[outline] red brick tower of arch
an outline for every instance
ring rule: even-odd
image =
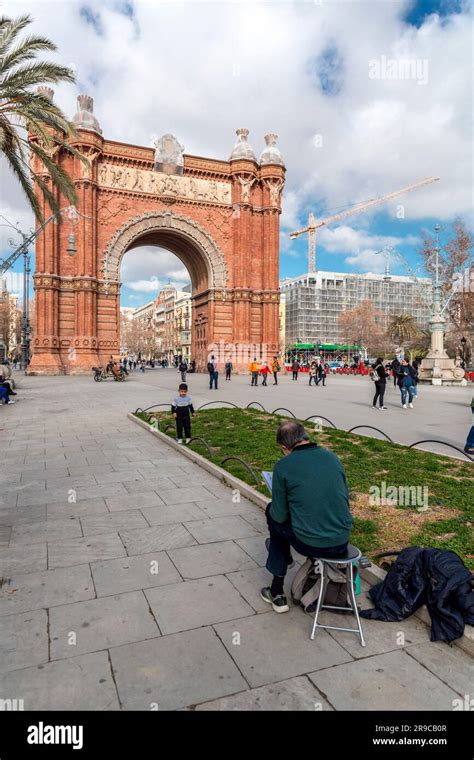
[[[75,181],[80,215],[74,226],[75,255],[68,254],[70,222],[50,223],[37,239],[35,276],[35,328],[29,374],[73,374],[86,372],[120,353],[120,266],[124,253],[141,245],[157,245],[178,255],[191,276],[193,305],[192,353],[199,369],[205,369],[210,350],[231,352],[235,367],[246,366],[249,353],[272,354],[278,351],[279,261],[279,215],[285,169],[273,135],[265,135],[267,144],[258,161],[247,140],[248,130],[237,129],[237,140],[229,160],[218,160],[187,155],[174,137],[166,134],[155,143],[157,150],[104,139],[93,110],[92,98],[79,96],[79,109],[74,119],[78,131],[71,143],[89,161],[88,165],[60,148],[54,157]],[[44,217],[51,214],[43,198]]]

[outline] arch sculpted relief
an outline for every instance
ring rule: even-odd
[[[120,265],[123,255],[135,240],[145,234],[156,231],[174,231],[195,244],[205,260],[209,278],[209,288],[223,288],[227,285],[228,274],[224,256],[213,239],[201,226],[185,217],[168,212],[149,212],[133,218],[124,224],[110,240],[104,252],[103,264],[101,268],[105,283],[119,282],[119,275]]]
[[[177,175],[170,175],[159,172],[104,163],[98,168],[98,182],[101,187],[113,189],[148,193],[156,195],[200,201],[217,203],[230,205],[232,201],[231,196],[231,187],[230,183],[202,179]]]

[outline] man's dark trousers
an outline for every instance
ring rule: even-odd
[[[268,556],[266,564],[266,568],[273,576],[283,577],[286,575],[288,563],[290,558],[291,546],[300,554],[307,557],[337,558],[345,555],[347,548],[347,543],[334,547],[329,547],[319,548],[305,544],[298,539],[293,532],[290,519],[282,523],[275,522],[270,513],[271,502],[266,507],[266,517],[270,535],[270,544]]]
[[[209,372],[210,378],[209,388],[212,389],[214,382],[214,386],[216,390],[218,387],[218,371]]]
[[[278,383],[277,372],[273,372],[274,380],[274,384],[277,385]]]

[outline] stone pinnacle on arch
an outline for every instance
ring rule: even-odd
[[[251,146],[248,142],[248,138],[249,130],[245,128],[240,128],[236,130],[237,140],[230,156],[229,161],[243,159],[257,161],[255,154]]]
[[[263,151],[260,158],[260,165],[276,165],[285,166],[282,156],[279,149],[276,144],[276,142],[278,135],[271,133],[264,136],[266,146]]]
[[[97,119],[93,113],[93,97],[83,94],[82,94],[77,97],[78,109],[72,120],[76,128],[89,130],[101,134],[103,134]]]

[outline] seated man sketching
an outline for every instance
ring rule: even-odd
[[[349,497],[345,473],[341,462],[334,453],[311,442],[302,424],[296,421],[290,420],[280,424],[276,439],[285,456],[277,462],[273,470],[272,491],[272,502],[267,506],[266,514],[270,537],[266,544],[268,551],[266,567],[273,576],[272,585],[261,590],[262,599],[272,605],[275,612],[281,613],[289,610],[283,587],[284,580],[288,567],[293,561],[290,551],[291,547],[304,556],[318,556],[324,558],[337,558],[345,555],[353,520],[349,508]]]

